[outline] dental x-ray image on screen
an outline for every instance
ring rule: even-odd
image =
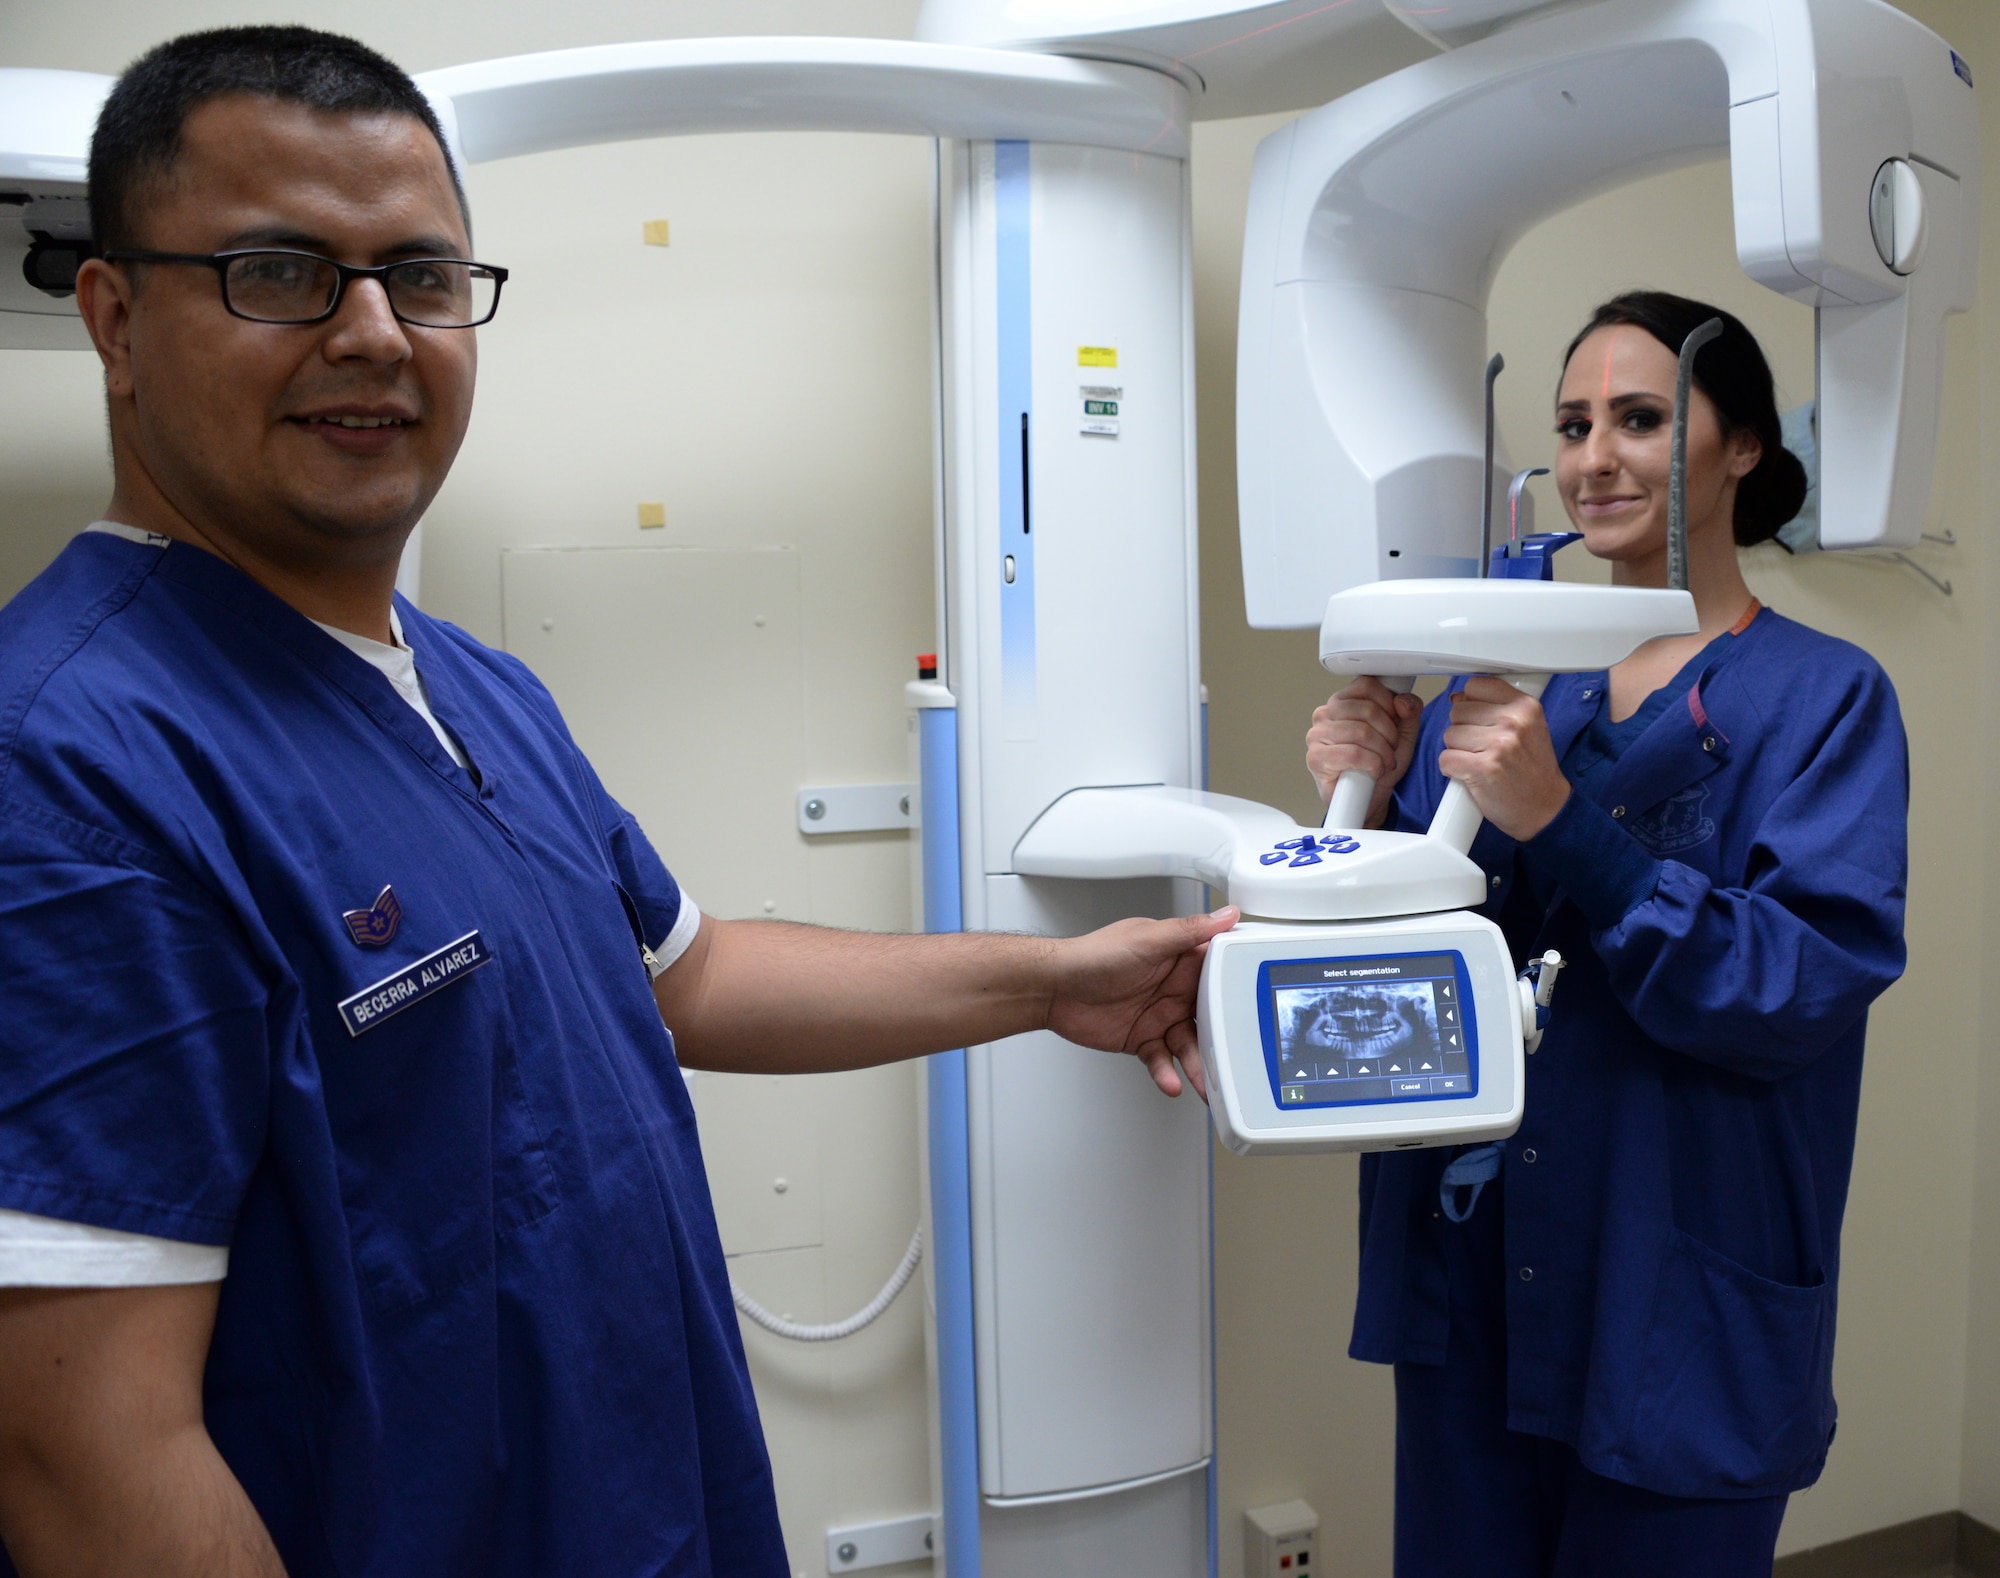
[[[1281,1107],[1474,1095],[1477,1081],[1472,1062],[1472,1041],[1457,965],[1450,954],[1275,962],[1266,967],[1272,1086]]]
[[[1440,1053],[1434,997],[1430,981],[1383,981],[1319,985],[1281,990],[1277,994],[1280,1048],[1293,1057],[1312,1060],[1374,1061]]]

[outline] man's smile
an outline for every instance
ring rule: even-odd
[[[417,417],[405,407],[375,408],[344,406],[287,417],[287,422],[315,435],[343,453],[362,455],[380,455],[395,444],[402,433],[416,425]]]

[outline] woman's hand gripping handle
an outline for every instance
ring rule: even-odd
[[[1316,710],[1307,737],[1307,765],[1328,808],[1322,825],[1328,829],[1359,829],[1379,826],[1385,818],[1390,795],[1410,765],[1421,724],[1422,704],[1412,693],[1414,678],[1394,676],[1357,678]]]

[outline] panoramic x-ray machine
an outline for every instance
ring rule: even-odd
[[[1455,789],[1425,836],[1360,829],[1369,785],[1344,778],[1322,828],[1201,789],[1187,153],[1191,118],[1298,106],[1300,62],[1338,62],[1394,15],[1447,51],[1368,84],[1275,133],[1258,151],[1245,244],[1237,384],[1242,549],[1248,618],[1259,627],[1318,627],[1327,668],[1390,679],[1481,670],[1522,678],[1608,666],[1650,637],[1694,629],[1688,595],[1526,580],[1521,558],[1484,577],[1481,519],[1507,484],[1481,423],[1487,289],[1510,244],[1539,218],[1614,184],[1726,150],[1732,161],[1738,255],[1752,277],[1817,309],[1823,537],[1828,547],[1910,544],[1922,528],[1935,438],[1943,317],[1972,304],[1979,172],[1970,69],[1940,38],[1878,0],[1442,0],[1424,6],[1204,0],[926,0],[916,41],[754,38],[611,45],[453,67],[421,78],[463,162],[673,133],[792,129],[908,132],[938,138],[939,677],[913,687],[925,925],[1072,933],[1127,914],[1187,912],[1213,887],[1253,917],[1210,950],[1199,1013],[1220,1137],[1238,1151],[1437,1144],[1511,1133],[1552,971],[1529,993],[1479,904],[1485,881],[1466,854],[1479,818]],[[1131,1067],[1040,1034],[931,1060],[928,1136],[943,1562],[954,1578],[1059,1572],[1195,1575],[1215,1570],[1208,1146],[1200,1107],[1159,1100]],[[0,70],[0,346],[84,346],[64,285],[88,243],[84,152],[109,79],[64,71]],[[876,1564],[853,1545],[826,1553],[830,1572]]]

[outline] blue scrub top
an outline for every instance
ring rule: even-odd
[[[1738,635],[1712,647],[1610,769],[1589,774],[1548,828],[1524,846],[1486,825],[1471,852],[1490,878],[1486,914],[1503,924],[1519,961],[1554,946],[1567,958],[1546,1039],[1528,1063],[1525,1122],[1504,1147],[1508,1426],[1570,1443],[1591,1471],[1670,1496],[1751,1498],[1803,1489],[1819,1476],[1836,1423],[1831,1381],[1840,1234],[1855,1141],[1867,1006],[1903,971],[1908,753],[1893,686],[1865,652],[1764,610]],[[1433,1150],[1362,1159],[1360,1284],[1351,1354],[1372,1361],[1438,1365],[1445,1359],[1451,1301],[1438,1182],[1449,1155]],[[1395,826],[1421,831],[1444,791],[1437,763],[1449,698],[1428,706],[1414,765],[1395,795]],[[1600,711],[1606,675],[1557,676],[1543,700],[1559,761]]]
[[[232,1249],[204,1381],[207,1428],[298,1578],[311,1574],[786,1575],[773,1489],[685,1087],[639,951],[671,930],[682,895],[634,822],[608,797],[543,688],[519,662],[398,603],[434,712],[463,742],[478,776],[459,768],[382,674],[217,557],[86,534],[0,613],[0,951],[8,963],[8,1012],[0,1020],[0,1206]]]

